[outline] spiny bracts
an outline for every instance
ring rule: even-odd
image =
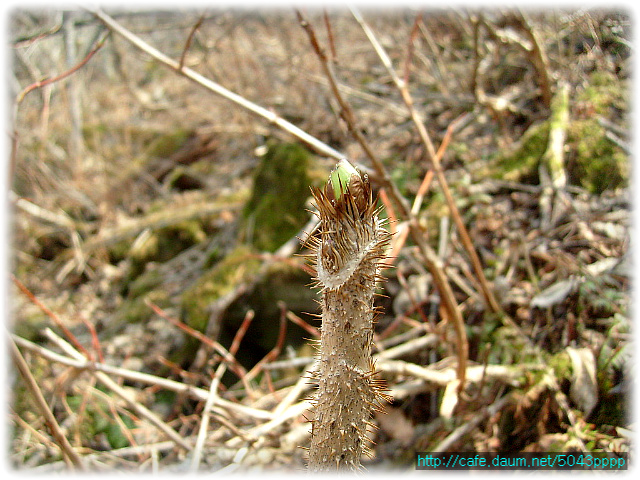
[[[375,367],[371,355],[375,315],[374,297],[390,235],[384,227],[366,174],[362,175],[346,160],[342,160],[331,174],[325,189],[312,189],[319,216],[319,235],[311,240],[317,283],[321,290],[322,323],[318,367],[313,377],[319,386],[315,400],[311,445],[309,451],[309,471],[357,470],[361,468],[360,458],[366,451],[366,433],[372,411],[381,409],[388,397],[384,392],[384,383],[374,377]]]

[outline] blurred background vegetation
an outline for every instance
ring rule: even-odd
[[[300,412],[272,430],[259,429],[299,379],[314,352],[307,341],[319,325],[311,275],[295,238],[312,225],[309,185],[322,185],[336,161],[275,126],[201,87],[149,57],[86,10],[14,9],[9,16],[9,96],[12,100],[10,169],[11,247],[10,329],[18,338],[61,352],[45,328],[74,341],[95,361],[207,389],[223,355],[189,328],[230,350],[240,328],[249,327],[220,386],[223,399],[256,409],[244,418],[230,407],[215,407],[201,468],[303,468],[309,428]],[[390,385],[398,387],[387,416],[376,416],[375,453],[368,466],[412,468],[413,452],[442,448],[477,451],[627,451],[629,443],[630,339],[629,284],[631,18],[626,11],[579,9],[533,11],[448,9],[363,12],[398,72],[406,78],[414,103],[437,146],[454,120],[460,120],[441,163],[503,313],[519,325],[517,331],[486,310],[438,184],[431,185],[415,214],[431,246],[439,252],[464,318],[471,365],[533,366],[506,382],[489,377],[468,387],[466,402],[446,417],[447,385],[382,371]],[[273,112],[340,152],[369,173],[377,192],[382,183],[354,138],[294,10],[118,10],[108,12],[117,22],[171,58]],[[191,457],[105,387],[91,374],[39,356],[27,343],[19,345],[38,384],[71,445],[95,469],[184,469]],[[378,155],[401,194],[413,202],[431,168],[402,98],[360,27],[347,10],[308,12],[363,134]],[[457,356],[453,328],[439,314],[438,293],[410,239],[402,246],[381,290],[376,346],[380,352],[430,334],[439,340],[397,358],[435,370],[449,368]],[[21,378],[14,376],[11,402],[10,465],[51,471],[65,468],[63,457]],[[205,399],[158,384],[118,379],[137,404],[145,406],[186,439],[196,441]],[[509,396],[504,408],[478,416],[478,410]],[[282,369],[267,366],[283,360]]]

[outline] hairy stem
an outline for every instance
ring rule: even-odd
[[[312,190],[320,215],[320,235],[313,245],[315,249],[316,278],[322,290],[322,324],[318,367],[314,375],[318,383],[308,468],[313,471],[359,470],[361,454],[365,451],[366,432],[372,410],[380,407],[385,397],[381,383],[373,378],[375,369],[371,355],[374,317],[374,293],[389,236],[379,218],[367,176],[359,173],[346,160],[342,160],[332,174],[324,190]]]

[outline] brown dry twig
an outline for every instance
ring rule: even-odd
[[[407,201],[402,196],[398,190],[396,185],[391,179],[383,165],[365,138],[357,124],[356,117],[350,105],[345,99],[340,91],[339,84],[335,75],[332,64],[319,43],[313,27],[300,11],[296,9],[296,14],[301,25],[307,34],[311,45],[314,51],[320,60],[323,71],[329,82],[332,93],[340,105],[342,118],[344,119],[350,132],[359,144],[371,162],[376,172],[383,187],[392,192],[392,198],[398,205],[402,212],[408,211]]]
[[[245,376],[248,381],[252,380],[262,370],[264,365],[276,359],[280,353],[284,345],[287,324],[286,319],[286,309],[282,303],[279,306],[281,311],[278,337],[275,345]]]
[[[207,390],[180,382],[157,376],[97,362],[92,362],[84,358],[73,358],[59,354],[51,350],[29,341],[16,335],[11,335],[14,342],[23,349],[27,349],[45,359],[80,370],[86,370],[100,372],[132,381],[146,384],[178,393],[185,393],[195,400],[206,401],[208,394]],[[217,403],[220,407],[248,418],[259,420],[269,420],[274,417],[271,412],[243,405],[220,398]]]
[[[50,431],[68,464],[73,468],[80,470],[86,470],[80,456],[73,448],[64,434],[53,413],[49,407],[35,379],[31,373],[27,364],[16,345],[14,341],[10,339],[10,354],[27,387],[31,394],[31,396],[44,418],[46,423],[49,427]]]
[[[56,76],[39,81],[32,84],[23,89],[16,99],[16,103],[18,104],[22,102],[27,94],[36,89],[61,81],[76,72],[89,62],[94,55],[100,50],[106,41],[109,35],[109,31],[96,42],[94,47],[80,62],[68,70]]]
[[[246,375],[246,369],[236,360],[234,355],[220,344],[199,331],[192,328],[181,321],[174,318],[158,306],[148,299],[144,299],[144,303],[148,306],[157,314],[177,327],[189,335],[217,351],[223,358],[224,362],[228,364],[233,372],[240,378]]]
[[[164,422],[155,414],[138,402],[132,399],[125,390],[106,374],[98,371],[93,371],[92,373],[100,383],[101,383],[124,401],[130,409],[139,416],[147,420],[165,434],[179,446],[189,451],[193,448],[190,443]],[[54,333],[51,329],[47,328],[44,332],[46,337],[60,347],[63,351],[76,360],[84,360],[84,356],[65,341]]]
[[[122,37],[137,48],[146,53],[158,61],[176,72],[210,91],[227,99],[253,113],[265,119],[270,123],[289,133],[321,153],[336,159],[344,158],[344,155],[319,140],[276,114],[272,111],[252,102],[185,66],[180,67],[180,63],[172,59],[153,47],[125,28],[100,9],[90,9],[90,11],[110,29]]]
[[[398,77],[390,59],[372,31],[361,15],[356,9],[352,8],[353,16],[361,26],[400,93],[415,125],[426,150],[429,160],[432,165],[463,244],[470,258],[473,268],[482,288],[482,292],[487,308],[494,313],[501,313],[502,309],[497,302],[484,274],[483,268],[477,253],[459,212],[445,176],[441,162],[423,122],[414,106],[413,100],[408,88],[408,84]]]
[[[444,309],[448,318],[454,326],[458,340],[460,385],[460,392],[464,387],[464,377],[466,370],[466,363],[468,356],[468,344],[463,320],[456,301],[443,269],[442,261],[425,241],[425,234],[414,215],[412,215],[407,201],[399,192],[396,184],[391,181],[386,169],[357,127],[354,113],[349,104],[342,96],[334,72],[318,42],[312,26],[299,11],[297,11],[298,19],[308,35],[311,44],[322,65],[323,70],[329,81],[332,92],[338,101],[344,113],[343,118],[347,122],[349,129],[370,159],[375,170],[393,202],[399,210],[401,218],[408,220],[410,233],[418,246],[428,269],[432,275],[437,288],[440,293]],[[397,79],[395,72],[391,67],[392,74]]]
[[[14,283],[29,299],[35,305],[60,328],[68,339],[72,342],[76,349],[80,351],[85,357],[93,360],[93,356],[85,349],[74,334],[67,328],[59,317],[45,305],[41,302],[38,299],[25,285],[12,274],[11,278]]]
[[[205,18],[204,12],[199,18],[192,28],[190,32],[184,47],[183,52],[180,59],[179,66],[180,71],[183,69],[187,53],[191,45],[195,34],[202,24]]]

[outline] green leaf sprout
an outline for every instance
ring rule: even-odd
[[[339,200],[347,188],[353,175],[360,175],[358,171],[345,159],[342,159],[331,173],[330,176],[330,181],[334,191],[334,196],[336,200]]]

